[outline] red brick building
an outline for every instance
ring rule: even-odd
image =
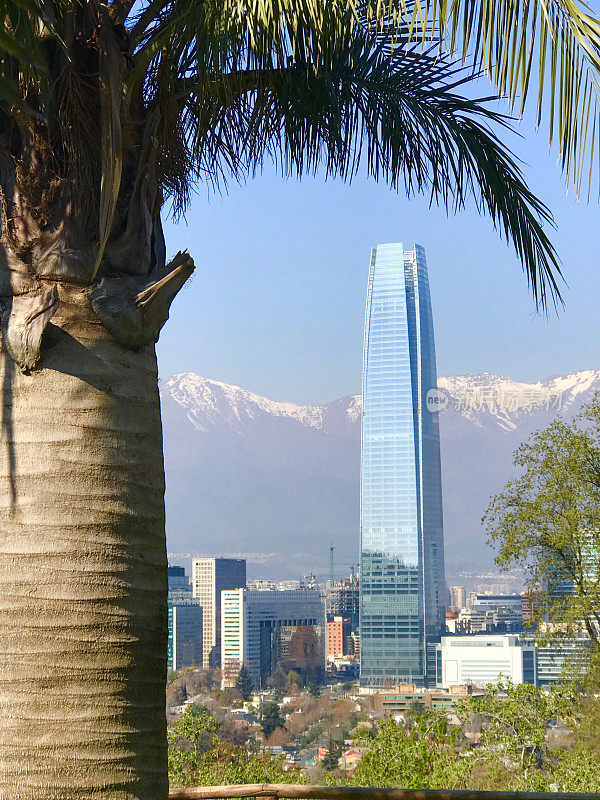
[[[344,626],[342,617],[334,617],[334,620],[326,623],[326,657],[329,661],[344,656]]]

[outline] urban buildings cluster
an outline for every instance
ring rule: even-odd
[[[425,252],[419,244],[407,252],[401,243],[373,247],[369,271],[364,336],[360,519],[360,570],[341,580],[333,580],[333,546],[330,550],[330,576],[323,588],[313,575],[298,581],[247,580],[245,560],[222,558],[193,558],[191,583],[181,567],[169,567],[169,665],[172,670],[192,664],[220,668],[222,687],[234,686],[242,664],[246,666],[256,689],[265,688],[276,669],[295,672],[306,681],[329,677],[359,678],[362,691],[381,695],[382,707],[399,708],[411,698],[427,704],[451,702],[448,696],[504,678],[513,682],[547,685],[557,680],[567,658],[585,657],[587,642],[584,634],[537,648],[525,626],[533,612],[535,599],[526,594],[477,593],[460,586],[446,587],[444,555],[437,376],[432,313]]]
[[[319,585],[313,576],[303,580],[276,582],[264,580],[246,581],[246,564],[242,559],[204,558],[193,560],[191,582],[182,566],[169,566],[169,634],[168,667],[173,670],[194,666],[221,669],[221,687],[235,686],[242,663],[247,667],[255,689],[265,689],[277,668],[287,673],[293,670],[304,682],[359,678],[361,654],[359,615],[361,586],[357,575]],[[467,691],[502,679],[546,687],[559,680],[567,659],[585,659],[590,642],[584,634],[536,646],[526,625],[534,605],[528,593],[505,595],[468,592],[463,586],[450,586],[444,624],[437,641],[432,641],[435,665],[432,677],[426,682],[382,679],[378,686],[364,682],[361,690],[387,698],[381,707],[400,710],[405,702],[442,704]]]
[[[222,687],[235,685],[241,666],[247,666],[255,688],[264,688],[277,668],[295,671],[304,681],[321,680],[325,672],[327,627],[324,595],[316,588],[307,588],[305,582],[276,584],[265,581],[246,581],[246,562],[242,559],[218,558],[195,558],[192,562],[192,579],[187,578],[183,566],[168,567],[169,591],[169,629],[168,668],[174,670],[195,665],[205,669],[220,668]]]

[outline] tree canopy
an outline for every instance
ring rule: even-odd
[[[240,692],[244,700],[248,701],[252,693],[253,687],[252,679],[248,667],[244,664],[242,664],[236,680],[235,688]]]
[[[513,245],[527,273],[535,299],[542,304],[558,295],[559,262],[545,230],[552,220],[549,210],[532,193],[514,156],[498,137],[510,122],[485,97],[473,98],[481,84],[467,85],[484,73],[490,78],[493,96],[502,95],[518,114],[532,107],[533,118],[546,124],[551,141],[557,142],[564,173],[578,185],[595,164],[594,145],[597,134],[600,20],[578,0],[459,0],[450,4],[437,0],[342,0],[267,0],[258,4],[240,0],[89,0],[3,0],[0,38],[0,140],[2,148],[19,162],[16,179],[31,218],[45,226],[59,207],[93,254],[91,280],[102,264],[118,264],[119,258],[132,258],[130,209],[144,199],[147,214],[154,218],[167,198],[177,213],[185,208],[196,180],[217,182],[254,173],[269,158],[287,175],[316,171],[350,180],[362,163],[368,173],[410,193],[423,192],[452,209],[460,208],[471,198]],[[8,214],[24,217],[10,196]]]
[[[374,738],[362,730],[355,738],[355,743],[363,745],[365,752],[359,764],[343,781],[351,785],[401,787],[416,789],[451,789],[523,791],[597,791],[600,787],[600,766],[597,733],[598,696],[595,692],[579,693],[572,684],[557,685],[549,691],[529,685],[514,685],[506,680],[489,687],[484,697],[465,696],[452,715],[443,710],[426,708],[415,718],[397,721],[387,718],[380,720]],[[560,722],[565,739],[553,742],[547,732]],[[477,739],[475,746],[465,734],[476,721]]]
[[[215,718],[210,714],[194,716],[187,711],[185,715],[170,726],[168,730],[169,740],[169,778],[172,786],[188,786],[267,782],[288,783],[300,783],[305,780],[298,769],[289,769],[282,758],[276,757],[269,753],[254,754],[248,751],[248,747],[232,744],[217,735],[219,731]],[[192,746],[196,742],[202,743],[197,747]]]
[[[556,420],[545,429],[534,433],[516,452],[514,462],[521,474],[507,483],[503,491],[493,498],[484,517],[491,545],[497,549],[496,564],[505,569],[517,566],[525,569],[533,608],[533,623],[541,636],[572,634],[584,627],[596,647],[600,642],[600,397],[597,396],[571,423]]]
[[[268,739],[276,728],[284,728],[285,722],[279,711],[279,708],[277,702],[266,702],[261,706],[259,717],[265,739]]]

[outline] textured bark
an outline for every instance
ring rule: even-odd
[[[91,308],[86,288],[58,283],[59,304],[44,335],[40,368],[28,375],[20,371],[4,347],[1,356],[2,425],[0,451],[0,800],[134,800],[165,800],[167,792],[164,680],[166,675],[166,561],[161,430],[154,345],[149,343],[136,352],[124,348],[109,334]]]
[[[49,125],[0,118],[0,389],[2,396],[0,427],[0,800],[165,800],[168,792],[165,708],[167,593],[162,442],[154,347],[174,297],[195,268],[188,253],[179,253],[167,264],[160,214],[164,191],[156,172],[160,103],[152,111],[139,100],[128,108],[135,120],[121,107],[128,38],[110,25],[101,4],[83,3],[78,6],[78,35],[68,44],[69,58],[57,50]],[[128,119],[126,142],[121,135],[121,111]],[[69,117],[69,105],[86,111]]]

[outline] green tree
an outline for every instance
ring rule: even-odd
[[[237,707],[241,707],[244,699],[241,693],[234,687],[226,687],[222,689],[220,687],[215,690],[215,700],[222,706]]]
[[[320,697],[322,693],[322,688],[316,679],[313,676],[307,685],[307,690],[311,696],[316,697]]]
[[[285,671],[279,663],[270,678],[270,685],[273,690],[274,694],[277,699],[281,699],[286,688],[287,682],[287,677]]]
[[[168,727],[168,742],[181,745],[182,741],[189,745],[190,751],[194,756],[212,749],[217,741],[216,735],[217,725],[213,715],[200,707],[191,706],[180,719]]]
[[[507,772],[504,778],[512,790],[545,790],[550,782],[548,777],[553,765],[549,743],[546,735],[548,723],[558,718],[571,719],[575,717],[580,700],[571,684],[557,685],[547,691],[528,684],[516,685],[505,681],[487,687],[484,697],[468,697],[458,706],[458,712],[467,720],[474,715],[482,716],[485,720],[482,731],[478,757],[494,769],[500,762]]]
[[[267,740],[276,728],[285,726],[285,721],[280,714],[278,704],[273,702],[268,702],[263,704],[260,712],[259,719],[266,740]]]
[[[592,792],[596,793],[600,791],[600,757],[597,747],[593,749],[583,749],[577,748],[574,752],[563,751],[559,754],[553,767],[551,775],[552,790],[559,792]]]
[[[195,267],[186,252],[167,260],[160,212],[167,201],[176,214],[184,210],[196,180],[213,183],[254,173],[269,156],[288,174],[301,175],[322,165],[325,175],[350,179],[362,163],[369,174],[411,194],[420,190],[453,209],[472,199],[514,246],[539,304],[557,296],[557,257],[544,229],[552,217],[532,192],[500,134],[507,119],[463,85],[483,70],[517,113],[529,107],[554,132],[564,170],[577,186],[587,169],[598,123],[599,20],[579,0],[417,0],[409,4],[319,0],[105,0],[3,0],[0,37],[0,307],[3,446],[0,455],[3,598],[8,605],[2,615],[2,703],[12,711],[0,726],[0,794],[31,800],[76,800],[81,797],[165,800],[168,786],[164,688],[167,628],[162,442],[154,346],[173,300]],[[45,719],[42,739],[36,720]]]
[[[503,570],[518,566],[527,570],[528,590],[534,602],[533,623],[539,623],[538,633],[542,638],[572,633],[584,626],[592,641],[598,646],[600,626],[600,398],[596,397],[571,423],[554,421],[546,429],[536,432],[515,452],[514,463],[522,473],[507,484],[503,491],[492,500],[485,517],[490,544],[497,549],[496,562]]]
[[[374,739],[367,732],[356,739],[367,747],[363,757],[349,779],[352,785],[398,787],[409,789],[456,789],[468,787],[471,771],[471,761],[460,757],[456,742],[459,729],[449,728],[445,713],[428,710],[416,717],[410,730],[390,718],[382,723]]]
[[[301,783],[305,780],[298,770],[289,770],[282,759],[273,757],[269,754],[250,754],[246,747],[240,747],[219,739],[217,724],[213,714],[204,714],[199,717],[187,712],[184,716],[168,728],[169,749],[168,754],[169,776],[172,786],[211,785],[245,783]]]
[[[300,674],[294,670],[289,670],[286,676],[286,691],[292,687],[299,687],[302,682],[302,678]]]
[[[323,766],[326,771],[333,771],[338,768],[340,759],[342,752],[342,748],[339,742],[330,738],[327,747],[328,752],[325,755],[323,759]]]
[[[253,691],[253,682],[249,671],[246,665],[242,664],[236,680],[235,688],[240,692],[245,702],[248,701]]]

